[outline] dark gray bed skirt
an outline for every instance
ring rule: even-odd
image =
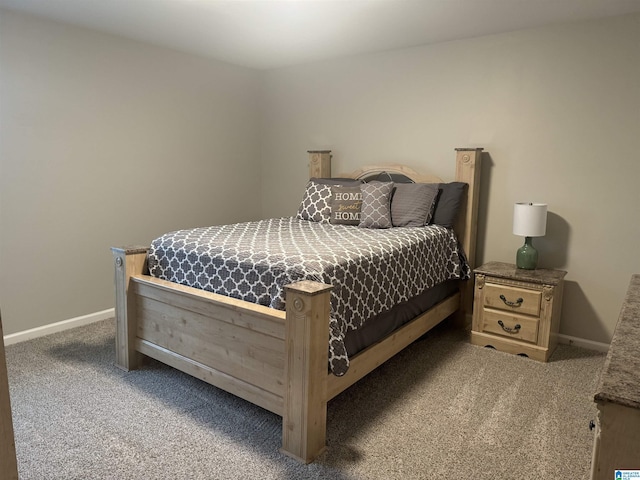
[[[391,309],[369,320],[359,329],[348,331],[345,338],[345,343],[348,355],[352,356],[382,339],[400,327],[426,311],[436,304],[458,291],[459,287],[459,280],[450,280],[440,284],[405,302],[396,305]]]

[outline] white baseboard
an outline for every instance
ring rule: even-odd
[[[74,318],[16,333],[3,336],[5,346],[25,341],[55,333],[114,317],[115,313],[114,308]]]
[[[562,344],[572,345],[591,350],[599,351],[603,352],[607,352],[609,348],[609,344],[600,342],[593,341],[576,337],[568,336],[569,335],[558,334],[558,342]]]

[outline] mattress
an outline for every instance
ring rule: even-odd
[[[303,280],[312,280],[333,285],[331,301],[329,359],[331,371],[338,376],[346,373],[349,363],[345,340],[348,331],[360,329],[371,319],[447,280],[469,278],[469,269],[454,231],[437,225],[383,229],[370,229],[301,220],[291,216],[257,221],[176,231],[163,235],[152,242],[148,256],[149,273],[158,278],[282,310],[286,304],[284,285]]]

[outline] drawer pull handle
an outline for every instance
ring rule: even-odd
[[[498,320],[498,323],[505,332],[512,333],[518,333],[521,327],[521,325],[520,324],[516,324],[513,328],[505,326],[502,320]]]
[[[510,307],[516,308],[521,306],[523,302],[523,298],[518,298],[515,302],[509,301],[508,301],[504,295],[500,295],[500,299],[504,302],[504,304]]]

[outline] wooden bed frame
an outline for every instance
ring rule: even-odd
[[[460,290],[387,337],[351,358],[348,372],[340,378],[328,372],[329,311],[331,286],[311,281],[304,281],[286,286],[286,312],[158,279],[148,275],[146,263],[147,247],[112,248],[115,264],[116,310],[116,365],[127,371],[136,368],[144,354],[236,395],[283,417],[282,452],[304,463],[312,462],[325,448],[327,402],[410,344],[448,316],[458,312],[466,325],[471,314],[473,285],[462,281]],[[480,161],[482,149],[456,149],[456,181],[466,182],[469,187],[456,230],[471,266],[475,267],[476,227],[480,181]],[[309,153],[311,176],[330,176],[330,151],[313,151]],[[356,172],[354,178],[363,178],[377,172],[402,173],[413,179],[421,178],[413,171],[397,164],[378,167],[366,167]]]

